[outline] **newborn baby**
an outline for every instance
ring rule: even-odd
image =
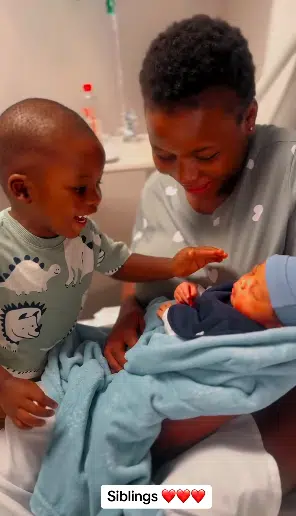
[[[252,271],[242,276],[238,281],[211,288],[199,296],[197,284],[185,282],[180,284],[176,289],[174,295],[176,304],[170,301],[162,304],[158,310],[157,315],[163,320],[166,332],[171,335],[176,335],[184,339],[191,339],[203,335],[213,335],[250,332],[271,328],[296,325],[296,257],[273,255],[263,263],[254,267]]]

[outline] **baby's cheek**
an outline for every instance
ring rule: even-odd
[[[254,306],[251,314],[250,315],[251,318],[258,323],[264,326],[269,327],[269,326],[273,327],[272,319],[270,311],[268,306],[261,302],[257,302]]]
[[[232,305],[236,310],[240,311],[242,306],[243,302],[242,296],[238,294],[237,294],[231,298]]]
[[[245,296],[236,296],[235,300],[233,304],[234,308],[244,315],[248,317],[252,318],[253,314],[252,306],[251,305],[247,297]]]

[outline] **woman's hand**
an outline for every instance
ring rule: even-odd
[[[145,327],[144,312],[135,299],[127,299],[122,306],[121,313],[108,338],[104,353],[112,372],[117,372],[121,370],[126,362],[125,355],[126,351],[134,346],[143,332]]]
[[[155,466],[159,467],[165,462],[172,460],[177,456],[191,448],[205,438],[219,429],[222,425],[235,417],[236,416],[203,416],[184,420],[164,420],[162,424],[162,428],[160,433],[151,450],[153,459]]]

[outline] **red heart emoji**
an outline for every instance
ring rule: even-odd
[[[165,489],[162,491],[162,495],[165,500],[169,503],[175,496],[175,490],[171,489],[169,492],[167,489]]]
[[[184,490],[178,489],[177,491],[177,495],[180,500],[184,503],[189,497],[190,495],[190,491],[188,489]]]
[[[204,497],[206,493],[205,492],[203,489],[198,490],[194,489],[191,491],[191,495],[198,504]]]

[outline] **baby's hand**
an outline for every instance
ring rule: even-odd
[[[28,429],[33,427],[42,426],[46,423],[43,418],[46,418],[54,415],[54,409],[57,408],[57,403],[46,395],[38,385],[31,380],[21,379],[10,376],[1,382],[0,391],[0,406],[6,416],[10,417],[16,426],[22,429]]]
[[[175,290],[174,295],[175,299],[178,303],[185,304],[192,306],[198,294],[198,290],[197,286],[193,283],[186,282],[182,282]]]
[[[208,264],[214,262],[221,262],[226,259],[228,255],[221,249],[213,247],[206,246],[204,247],[188,247],[183,249],[178,252],[172,260],[172,269],[174,277],[185,277],[190,275],[206,266]]]
[[[157,312],[158,317],[162,319],[164,312],[174,304],[170,301],[166,301],[168,302],[164,302],[158,309]]]

